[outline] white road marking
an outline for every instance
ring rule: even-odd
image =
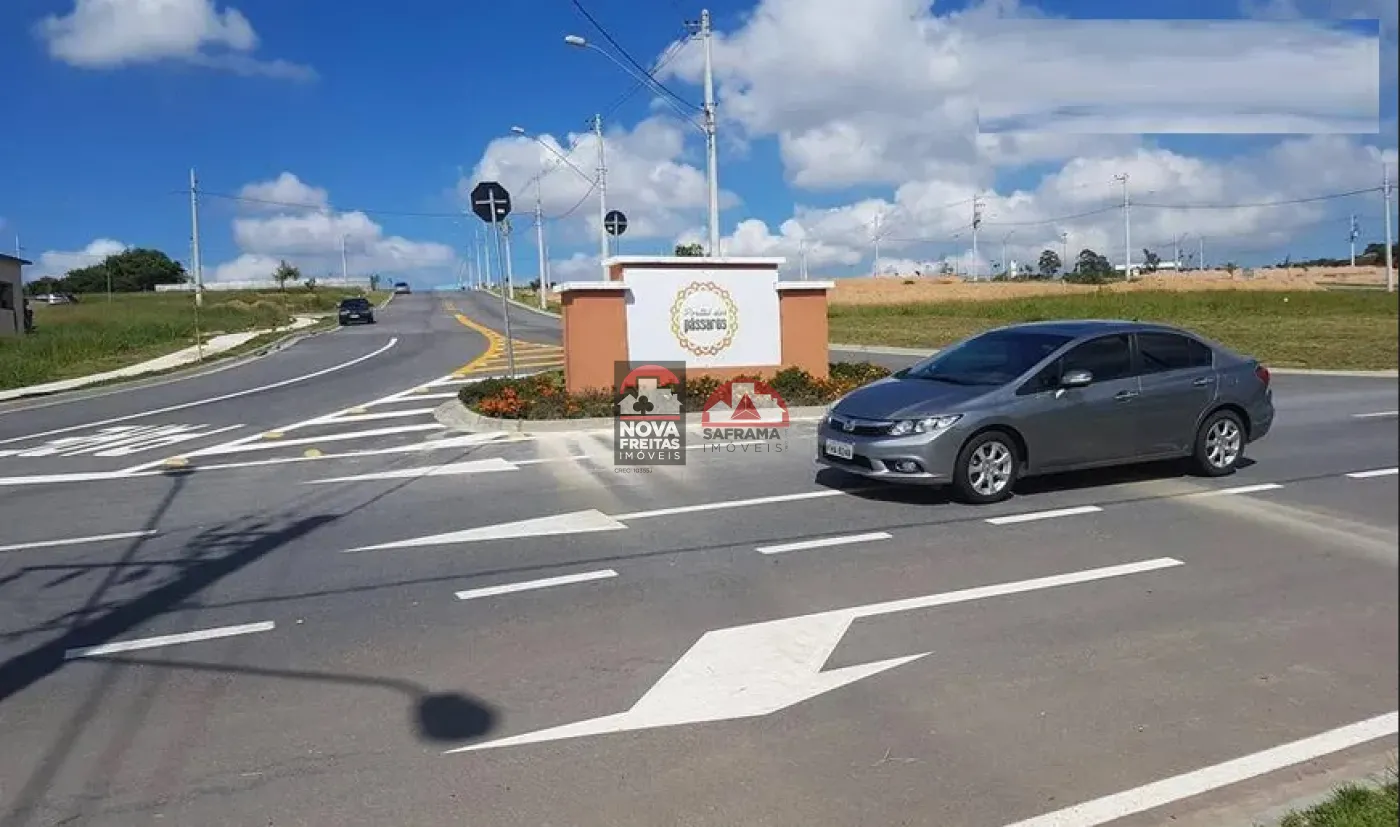
[[[821,489],[823,490],[736,500],[720,501],[642,511],[613,515],[614,520],[635,520],[654,517],[753,506],[848,495],[847,491],[834,489]]]
[[[855,620],[1107,579],[1180,566],[1184,563],[1168,557],[1140,562],[864,605],[716,630],[705,633],[628,711],[447,751],[453,753],[604,734],[767,715],[926,656],[927,652],[832,669],[823,668]]]
[[[1289,767],[1396,734],[1400,712],[1392,712],[1266,750],[1015,823],[1007,827],[1095,827]]]
[[[347,553],[497,540],[560,535],[626,529],[626,525],[595,510],[585,510],[420,537],[398,541],[348,549],[342,553]]]
[[[268,621],[241,625],[213,628],[191,632],[118,642],[76,649],[70,649],[64,654],[66,659],[89,657],[195,642],[270,631],[275,628],[275,623]]]
[[[225,470],[327,460],[346,459],[403,453],[412,453],[468,447],[491,442],[507,442],[506,433],[493,432],[478,434],[467,434],[460,437],[447,438],[384,448],[307,456],[283,457],[271,459],[189,466],[182,470],[197,471]],[[163,460],[117,471],[91,476],[95,479],[162,475],[164,471],[146,470],[162,464]],[[5,478],[0,478],[0,485],[5,484]],[[28,480],[35,478],[10,478]]]
[[[1092,513],[1103,511],[1100,507],[1091,505],[1081,506],[1017,514],[991,518],[984,520],[990,524],[999,526]]]
[[[244,427],[236,424],[206,431],[207,425],[172,424],[168,425],[122,425],[109,427],[84,435],[61,437],[38,445],[5,451],[3,455],[30,458],[55,456],[72,457],[86,455],[101,457],[114,457],[125,456],[200,438],[208,437]]]
[[[580,573],[480,588],[456,592],[456,597],[461,600],[468,600],[557,586],[612,578],[618,576],[615,570],[608,569]]]
[[[501,458],[497,457],[435,466],[395,469],[387,471],[309,481],[308,484],[323,484],[383,480],[406,479],[423,477],[446,476],[519,470],[516,464]]]
[[[203,456],[211,456],[262,450],[267,450],[290,446],[313,444],[433,430],[443,430],[446,426],[436,423],[407,425],[348,432],[339,432],[318,436],[287,440],[287,439],[266,440],[258,442],[238,441],[195,451],[182,455],[187,458]]]
[[[433,414],[436,408],[427,408],[399,409],[380,412],[375,412],[359,414],[349,414],[337,415],[320,420],[317,424],[331,424],[401,418],[429,415]]]
[[[887,532],[880,531],[860,534],[838,536],[766,546],[761,546],[754,549],[760,553],[769,555],[802,550],[822,548],[865,542],[891,539],[892,535]]]
[[[375,402],[365,403],[360,407],[368,407],[399,402],[411,402],[420,400],[437,399],[445,400],[459,398],[457,393],[430,393],[412,394],[407,396]]]
[[[6,545],[0,545],[0,552],[6,552],[94,543],[150,536],[159,533],[155,530],[142,530],[116,533],[30,542]]]
[[[1220,496],[1241,495],[1280,489],[1284,487],[1281,483],[1261,483],[1225,488],[1194,493],[1187,496]]]
[[[94,472],[0,477],[0,486],[9,486],[79,482],[85,482],[122,479],[131,476],[124,471],[113,471],[109,472]]]
[[[1373,418],[1393,417],[1400,416],[1400,411],[1383,411],[1363,413],[1353,414],[1354,418],[1364,419]]]
[[[1393,476],[1400,472],[1400,468],[1393,467],[1348,473],[1346,476],[1353,479],[1363,479],[1386,476]]]
[[[396,345],[398,341],[396,337],[390,339],[385,345],[372,352],[343,363],[300,376],[265,385],[208,398],[98,421],[0,440],[0,444],[9,444],[30,439],[95,428],[215,403],[292,385],[348,368],[380,355]]]

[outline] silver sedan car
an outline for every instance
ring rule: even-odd
[[[939,352],[917,364],[855,390],[833,403],[818,426],[817,463],[875,480],[912,484],[950,486],[959,499],[978,505],[1007,499],[1019,477],[1184,457],[1204,476],[1230,475],[1242,459],[1244,446],[1267,435],[1275,416],[1268,369],[1259,362],[1184,330],[1159,324],[1103,320],[1066,320],[1020,324],[983,332]]]

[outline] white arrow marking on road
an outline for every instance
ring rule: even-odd
[[[625,529],[625,525],[599,511],[590,509],[581,511],[463,530],[393,542],[348,549],[343,552],[348,553],[493,540],[509,539]]]
[[[848,495],[848,491],[833,489],[734,500],[718,501],[619,514],[609,516],[592,509],[421,537],[346,550],[352,552],[517,538],[625,529],[629,526],[621,522],[689,513],[816,499]]]
[[[448,754],[604,734],[767,715],[854,682],[926,656],[928,652],[824,671],[823,667],[854,620],[1149,572],[1184,565],[1171,557],[1145,561],[798,616],[707,632],[629,711],[450,750]]]

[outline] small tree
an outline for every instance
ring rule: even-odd
[[[701,257],[705,256],[705,252],[702,246],[698,243],[690,243],[686,244],[677,244],[674,249],[674,255],[678,257]]]
[[[1044,278],[1052,278],[1063,268],[1063,263],[1057,253],[1049,249],[1045,249],[1040,255],[1037,264],[1039,274]]]
[[[317,286],[318,282],[315,277],[308,277],[303,284],[308,292],[314,292]]]
[[[1145,248],[1143,250],[1144,262],[1142,266],[1143,273],[1154,273],[1159,270],[1161,261],[1160,256],[1156,253]]]
[[[1229,276],[1233,278],[1233,277],[1238,269],[1238,265],[1234,261],[1229,261],[1223,266]]]
[[[285,290],[288,282],[294,283],[301,280],[302,276],[298,268],[282,259],[272,275],[273,280],[277,283],[279,290]]]

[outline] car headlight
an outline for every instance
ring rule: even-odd
[[[938,433],[950,427],[961,418],[961,414],[955,414],[896,421],[887,433],[892,436],[900,436],[912,434]]]

